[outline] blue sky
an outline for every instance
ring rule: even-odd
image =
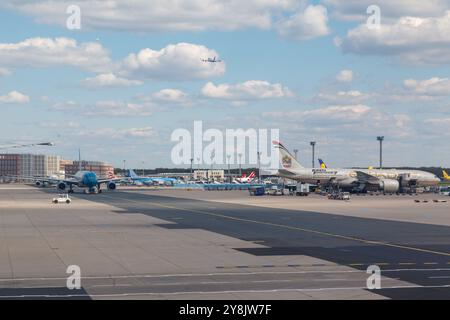
[[[375,136],[386,135],[385,160],[387,165],[450,165],[450,151],[445,141],[449,138],[450,114],[450,15],[449,0],[437,1],[427,5],[419,1],[379,1],[381,24],[375,31],[366,26],[368,1],[273,1],[251,0],[245,6],[236,1],[135,1],[130,4],[110,0],[117,6],[109,7],[102,1],[59,1],[57,6],[46,0],[28,1],[11,0],[0,3],[0,109],[4,122],[0,129],[4,141],[50,140],[57,144],[51,149],[23,150],[59,154],[67,158],[75,158],[80,147],[86,159],[109,161],[120,168],[123,159],[135,167],[171,166],[170,152],[175,143],[170,141],[170,133],[177,128],[192,129],[194,120],[203,120],[206,128],[279,128],[282,139],[290,149],[299,148],[302,162],[310,164],[309,140],[317,140],[317,153],[333,166],[363,166],[376,164],[378,155]],[[78,4],[81,10],[81,30],[70,30],[64,25],[68,16],[65,9],[71,4]],[[219,64],[204,63],[199,59],[216,54],[224,61]]]

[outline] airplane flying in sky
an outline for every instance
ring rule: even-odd
[[[385,193],[395,193],[400,191],[404,187],[411,187],[415,186],[419,187],[434,186],[438,184],[440,180],[437,176],[431,173],[417,170],[375,169],[353,169],[305,168],[297,161],[281,143],[277,141],[273,141],[273,145],[279,152],[281,167],[278,171],[279,176],[306,183],[310,183],[325,186],[337,186],[343,189],[348,189],[361,192],[372,190],[381,191]]]
[[[215,57],[211,58],[203,59],[200,60],[204,62],[215,63],[219,63],[223,61],[221,60],[220,60]]]

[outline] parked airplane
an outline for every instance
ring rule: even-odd
[[[318,169],[310,168],[304,168],[289,152],[282,144],[277,141],[273,141],[274,147],[279,150],[279,154],[282,168],[278,170],[278,175],[282,177],[306,183],[310,183],[325,186],[337,186],[343,189],[348,189],[354,191],[361,192],[374,190],[381,191],[385,193],[392,193],[399,192],[404,187],[411,187],[415,186],[420,187],[433,186],[438,184],[440,180],[437,176],[429,172],[414,170],[401,170],[391,169],[387,170],[379,169],[375,169],[371,170],[367,169],[336,169],[322,168]]]
[[[223,61],[221,60],[216,59],[216,57],[215,57],[213,58],[202,59],[200,60],[204,62],[215,63],[219,63]]]
[[[253,181],[255,177],[255,173],[253,170],[247,178],[246,174],[243,174],[241,178],[236,178],[235,180],[239,183],[249,183]]]
[[[443,176],[444,180],[449,181],[450,181],[450,177],[446,171],[444,169],[443,171]]]
[[[123,178],[115,178],[99,179],[96,173],[91,171],[83,171],[79,170],[76,174],[65,179],[60,179],[56,177],[28,177],[18,176],[15,178],[22,180],[30,180],[34,181],[35,185],[39,187],[49,185],[55,185],[59,191],[66,191],[69,193],[74,193],[73,187],[75,186],[84,189],[84,193],[102,193],[101,186],[103,184],[107,185],[107,189],[112,191],[116,189],[116,182],[121,181]]]
[[[131,181],[137,185],[144,185],[148,186],[159,185],[174,185],[177,181],[177,179],[170,178],[154,177],[147,177],[139,176],[134,172],[135,171],[130,169],[128,172],[127,176]]]
[[[59,181],[60,179],[59,177],[55,175],[43,177],[36,176],[32,176],[28,177],[29,176],[23,176],[9,175],[5,177],[15,180],[26,181],[31,181],[38,187],[44,187],[56,185]]]
[[[327,169],[327,165],[325,163],[322,159],[318,159],[320,166],[320,168],[325,169]]]
[[[91,171],[78,171],[75,175],[68,179],[58,181],[57,188],[62,191],[68,190],[68,193],[73,193],[73,187],[75,186],[84,189],[84,193],[102,193],[101,187],[102,183],[106,185],[108,190],[113,191],[117,188],[116,182],[122,180],[122,178],[117,178],[99,179],[96,173]]]
[[[327,169],[328,168],[324,161],[322,159],[318,159],[320,166],[320,168],[325,169]],[[374,168],[373,166],[369,166],[368,168],[369,170],[373,170]]]

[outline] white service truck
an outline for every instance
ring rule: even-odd
[[[310,192],[310,184],[302,183],[297,183],[295,194],[298,196],[308,196]]]

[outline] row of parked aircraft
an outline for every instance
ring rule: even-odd
[[[126,178],[122,179],[126,182],[128,181],[136,185],[140,186],[145,185],[145,186],[164,185],[172,185],[176,184],[178,180],[173,178],[156,177],[152,177],[140,176],[136,174],[134,170],[130,169],[131,170],[128,170]]]
[[[36,186],[41,187],[39,186],[55,185],[59,191],[66,191],[69,193],[74,193],[74,187],[83,189],[85,193],[102,193],[101,185],[105,185],[108,190],[113,191],[117,188],[117,183],[132,183],[136,185],[144,185],[148,186],[159,185],[173,185],[177,180],[172,178],[152,177],[147,177],[139,176],[132,170],[128,170],[126,177],[116,177],[113,172],[109,172],[107,178],[98,178],[96,172],[80,170],[74,175],[67,175],[63,180],[55,176],[45,177],[33,177],[15,176],[12,178],[19,178],[22,180],[30,180],[34,182]]]
[[[354,169],[328,168],[324,162],[320,159],[320,168],[306,168],[301,165],[281,143],[277,141],[273,141],[273,146],[279,150],[279,154],[281,166],[277,173],[278,176],[296,181],[324,186],[335,186],[345,190],[360,192],[369,191],[381,191],[387,193],[395,193],[406,187],[424,187],[435,186],[439,184],[441,180],[435,175],[428,172],[417,170],[377,169]],[[444,178],[449,177],[445,172]]]
[[[319,158],[320,168],[304,168],[279,141],[273,141],[274,148],[278,150],[281,163],[276,175],[296,181],[324,186],[335,186],[345,190],[360,192],[369,191],[381,191],[387,193],[395,193],[406,187],[426,187],[438,185],[441,180],[435,175],[428,172],[417,170],[373,169],[352,169],[330,168]],[[146,177],[137,175],[132,169],[128,171],[127,177],[115,177],[111,171],[106,179],[98,178],[96,173],[91,171],[84,171],[80,169],[76,174],[62,179],[55,177],[19,177],[23,179],[33,180],[37,186],[48,184],[56,185],[59,190],[72,193],[74,187],[82,188],[85,193],[102,193],[101,185],[105,185],[107,189],[112,191],[116,189],[118,183],[131,182],[137,185],[175,185],[177,179],[157,177]],[[255,171],[248,176],[244,175],[234,180],[235,183],[252,183],[255,178]],[[444,179],[450,181],[450,177],[444,170]]]

